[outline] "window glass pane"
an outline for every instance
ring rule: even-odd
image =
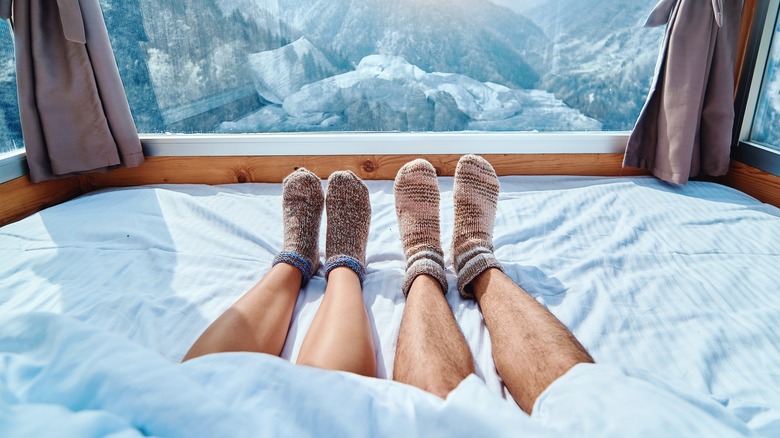
[[[646,29],[640,25],[657,0],[447,0],[187,0],[101,0],[116,56],[139,131],[147,133],[333,131],[528,131],[631,130],[649,89],[663,29]]]
[[[775,30],[762,86],[757,110],[751,134],[751,140],[780,149],[780,19],[776,19]]]
[[[16,76],[13,43],[8,23],[0,20],[0,154],[16,150],[23,147],[21,128],[19,117],[16,84]]]

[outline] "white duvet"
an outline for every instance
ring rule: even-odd
[[[493,367],[489,339],[476,305],[457,296],[451,271],[448,299],[475,356],[478,376],[469,377],[446,401],[394,382],[293,366],[285,360],[247,353],[206,356],[183,365],[176,363],[206,326],[262,276],[281,245],[280,185],[180,186],[141,187],[92,193],[0,229],[0,435],[98,436],[113,433],[169,436],[312,435],[412,435],[577,434],[621,435],[651,433],[647,426],[676,435],[745,434],[780,436],[780,251],[780,211],[733,190],[706,182],[673,187],[650,178],[503,177],[495,235],[496,254],[510,276],[565,322],[601,366],[576,368],[556,382],[541,399],[533,417],[525,416],[506,393]],[[404,265],[393,206],[392,181],[369,182],[373,211],[364,294],[374,332],[380,378],[390,375],[404,301],[400,289]],[[299,297],[283,358],[293,361],[324,292],[324,279],[317,275]],[[452,223],[451,178],[441,178],[443,248],[449,248]]]

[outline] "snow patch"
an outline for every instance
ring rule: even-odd
[[[305,85],[333,75],[337,70],[318,48],[305,38],[301,38],[296,41],[277,49],[247,55],[257,92],[265,99],[272,103],[281,104],[289,96]]]
[[[464,75],[438,72],[428,73],[400,57],[384,55],[371,55],[362,59],[354,71],[325,78],[302,86],[295,92],[287,92],[296,86],[291,82],[279,82],[286,92],[279,92],[273,100],[262,93],[263,97],[276,103],[238,121],[222,123],[220,130],[228,132],[310,131],[325,130],[374,131],[442,131],[465,130],[510,131],[595,130],[602,128],[600,122],[584,116],[547,92],[539,90],[519,90],[488,82],[480,82]],[[264,78],[278,76],[265,74]]]

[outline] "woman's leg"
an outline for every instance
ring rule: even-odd
[[[303,342],[298,358],[297,363],[327,369],[346,371],[373,377],[376,375],[376,363],[372,332],[362,296],[362,290],[358,276],[351,269],[344,267],[337,267],[330,272],[327,288],[321,304]]]
[[[251,289],[207,328],[184,357],[184,361],[207,354],[230,351],[249,351],[279,355],[283,347],[301,285],[306,283],[316,270],[319,262],[318,236],[324,200],[321,182],[317,176],[305,169],[299,169],[284,180],[283,199],[284,234],[284,248],[275,259],[272,269]]]
[[[184,361],[200,356],[216,352],[239,351],[261,352],[276,355],[280,354],[284,344],[295,304],[299,293],[302,276],[301,271],[290,265],[281,263],[276,265],[251,289],[209,326],[193,345],[185,356]]]
[[[362,281],[365,274],[365,256],[371,213],[368,190],[361,180],[350,171],[335,172],[329,179],[326,199],[327,221],[326,254],[325,273],[328,283],[324,297],[300,349],[297,363],[327,369],[346,371],[368,376],[376,376],[376,360],[372,332],[362,296]]]

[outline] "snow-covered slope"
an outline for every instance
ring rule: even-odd
[[[585,0],[537,0],[538,5],[524,13],[542,29],[551,41],[546,57],[550,69],[542,77],[538,87],[553,93],[569,105],[592,117],[604,121],[604,128],[612,130],[631,130],[648,92],[663,34],[663,28],[642,28],[645,18],[658,0],[638,0],[616,1]]]
[[[290,95],[299,90],[305,85],[336,74],[337,70],[321,52],[321,51],[305,38],[301,38],[292,43],[277,49],[248,55],[249,62],[258,94],[269,102],[280,104]]]
[[[277,0],[215,0],[216,5],[222,13],[224,17],[228,18],[235,14],[240,14],[245,20],[253,22],[260,28],[265,30],[275,35],[283,35],[284,33],[279,20],[279,6]]]
[[[516,89],[538,89],[551,92],[568,106],[602,122],[605,129],[630,129],[642,105],[648,89],[662,31],[641,28],[642,21],[656,0],[621,0],[606,2],[595,0],[446,0],[399,0],[392,2],[381,0],[187,0],[194,3],[213,2],[221,17],[256,33],[276,36],[276,40],[284,43],[304,36],[341,71],[351,69],[365,57],[374,54],[402,57],[425,71],[458,73],[483,83],[490,82]],[[200,69],[197,79],[210,78],[216,72],[230,84],[239,74],[241,52],[254,53],[279,47],[267,44],[254,48],[244,42],[214,47],[214,66]],[[300,83],[301,75],[284,61],[276,73],[288,68],[294,77],[281,96],[266,90],[266,99],[278,103]],[[190,77],[180,77],[157,69],[156,77],[186,84],[195,81]],[[154,43],[153,64],[168,67],[159,51],[169,51]],[[166,22],[151,40],[176,34]],[[168,87],[158,87],[161,100],[167,101]],[[281,74],[275,74],[275,83],[282,81]],[[197,83],[187,89],[197,89],[201,84]],[[257,63],[250,66],[258,72]],[[187,52],[198,51],[188,47]],[[385,113],[384,107],[376,113]]]
[[[256,113],[238,121],[222,123],[221,130],[226,132],[281,131],[291,130],[308,131],[318,130],[381,131],[518,130],[597,130],[601,123],[583,116],[577,111],[567,107],[549,93],[536,90],[517,90],[493,83],[482,83],[464,75],[448,73],[428,73],[399,57],[372,55],[363,59],[354,71],[331,77],[307,85],[285,99],[282,106],[269,106]]]
[[[401,56],[426,71],[445,71],[463,74],[481,81],[490,81],[517,88],[534,88],[541,74],[546,70],[542,56],[547,42],[541,30],[528,20],[505,8],[484,0],[397,0],[392,2],[384,0],[278,0],[281,19],[294,28],[305,30],[307,38],[320,47],[329,47],[357,64],[363,57],[373,54]]]
[[[117,59],[139,129],[153,131],[163,129],[159,113],[255,83],[267,100],[277,104],[266,110],[289,119],[281,104],[307,83],[353,69],[368,55],[400,56],[424,72],[448,72],[468,77],[482,89],[498,83],[511,91],[488,90],[484,92],[507,96],[500,107],[471,108],[457,92],[422,83],[412,94],[408,85],[397,90],[412,103],[406,106],[423,112],[419,119],[406,110],[401,117],[392,97],[371,97],[349,111],[340,108],[329,112],[342,118],[329,120],[328,129],[384,126],[394,129],[453,129],[457,127],[500,129],[545,129],[526,122],[531,108],[545,108],[549,112],[560,110],[570,115],[570,108],[602,122],[605,129],[630,129],[645,99],[663,30],[641,28],[642,21],[656,0],[419,0],[101,0],[117,54]],[[245,100],[231,107],[230,118],[255,112],[260,100]],[[304,36],[311,46],[299,50],[294,42],[291,50],[276,50]],[[549,122],[540,123],[541,112],[534,123],[552,127],[569,116],[546,116]],[[429,122],[427,105],[439,108],[439,123]],[[205,123],[185,128],[190,132],[209,132],[213,125]],[[514,105],[521,105],[522,112],[502,119],[495,114],[513,111]],[[293,118],[293,126],[310,126],[308,114],[303,121]],[[294,55],[301,63],[287,62],[285,53]],[[462,86],[463,93],[471,93],[473,88]],[[575,120],[561,126],[579,126]]]
[[[214,0],[139,0],[140,14],[147,39],[144,43],[150,73],[159,105],[163,109],[178,107],[233,88],[251,84],[252,81],[247,60],[248,54],[277,48],[287,43],[284,36],[262,26],[269,20],[254,21],[260,16],[267,16],[266,12],[261,10],[249,15],[237,10],[220,9]],[[125,3],[114,0],[115,4]]]

